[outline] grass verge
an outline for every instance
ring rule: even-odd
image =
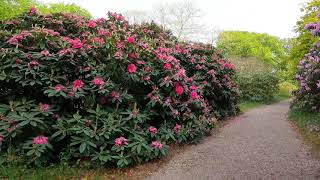
[[[312,127],[316,127],[320,128],[320,113],[316,113],[306,112],[299,109],[291,109],[289,113],[289,118],[300,130],[302,136],[305,141],[312,146],[312,152],[319,157],[320,157],[320,132],[319,132],[312,130]]]
[[[264,105],[268,105],[279,102],[285,100],[289,99],[290,97],[290,96],[286,94],[282,95],[281,94],[277,95],[274,99],[267,101],[257,102],[245,101],[241,102],[239,106],[240,106],[240,110],[241,112],[245,112],[251,109],[259,107]]]

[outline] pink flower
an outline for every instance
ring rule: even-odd
[[[102,36],[111,36],[111,33],[105,29],[99,29],[98,32],[99,35]]]
[[[39,62],[37,61],[32,61],[28,63],[28,67],[31,68],[33,68],[39,66]]]
[[[153,148],[158,149],[162,149],[163,148],[163,144],[159,141],[153,141],[151,145]]]
[[[73,81],[73,85],[72,89],[75,91],[79,89],[82,89],[84,86],[84,82],[83,81],[78,79],[78,80]]]
[[[150,133],[157,134],[158,131],[157,128],[156,128],[152,126],[150,126],[148,130]]]
[[[128,72],[131,74],[136,73],[137,69],[136,65],[134,64],[129,64],[127,68]]]
[[[174,128],[174,130],[176,133],[180,132],[180,131],[182,127],[181,125],[177,124],[176,124]]]
[[[102,86],[105,84],[104,80],[100,77],[95,77],[93,81],[92,79],[92,83],[95,85]]]
[[[37,13],[37,9],[34,7],[32,7],[29,11],[29,15],[32,15]]]
[[[90,20],[88,23],[88,27],[92,28],[96,27],[97,24],[96,23],[94,20]]]
[[[56,92],[65,91],[66,90],[65,86],[64,86],[60,84],[59,84],[54,87],[54,88]]]
[[[183,94],[184,90],[182,86],[178,83],[176,83],[175,86],[175,90],[176,94],[180,96],[181,95]]]
[[[71,45],[72,43],[72,48],[77,49],[79,49],[83,47],[83,44],[80,39],[76,38],[78,39],[72,40],[70,40]]]
[[[39,107],[42,112],[48,112],[50,108],[50,105],[48,104],[43,104],[41,102]]]
[[[190,85],[190,90],[192,90],[193,91],[198,89],[198,87],[193,85],[191,87]]]
[[[22,64],[20,63],[24,62],[20,59],[16,59],[16,63],[18,64]]]
[[[118,137],[120,138],[116,138],[114,142],[115,142],[115,146],[119,146],[128,145],[128,139],[127,139],[123,137]]]
[[[41,50],[41,55],[46,56],[48,56],[50,54],[48,50],[43,50],[42,52]]]
[[[127,39],[128,43],[135,43],[135,38],[131,36],[132,37],[130,37]]]
[[[43,136],[41,135],[42,136],[38,136],[34,138],[33,139],[33,144],[40,144],[38,145],[48,144],[48,137]]]
[[[105,43],[104,39],[99,37],[95,37],[91,39],[92,44],[93,43],[100,44],[101,45]]]
[[[173,66],[169,63],[165,63],[163,67],[164,67],[165,70],[170,70],[172,67]]]
[[[198,99],[199,97],[198,93],[196,91],[192,91],[191,94],[192,99]]]
[[[111,94],[111,98],[112,96],[113,100],[117,100],[120,99],[120,93],[116,91],[112,91]]]
[[[0,134],[0,144],[4,139],[4,135]]]
[[[144,65],[145,63],[145,61],[141,60],[140,60],[136,62],[138,63],[136,64]]]

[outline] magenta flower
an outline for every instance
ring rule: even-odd
[[[3,140],[4,142],[4,135],[0,134],[0,144]]]
[[[95,77],[93,81],[92,79],[92,83],[95,85],[99,86],[103,86],[105,83],[105,81],[100,77]]]
[[[178,83],[176,83],[175,86],[175,90],[176,94],[180,96],[181,95],[183,94],[184,90],[184,88]]]
[[[153,141],[151,145],[153,148],[158,149],[162,149],[163,148],[163,144],[159,141]]]
[[[59,84],[54,87],[54,88],[56,92],[65,91],[66,90],[65,86],[64,86],[60,84]]]
[[[157,134],[158,131],[157,128],[156,128],[152,126],[150,126],[148,130],[149,132],[153,134]]]
[[[127,139],[123,137],[118,137],[120,138],[116,138],[114,142],[115,142],[115,146],[119,146],[128,145],[129,143],[128,144],[128,139]]]
[[[136,73],[137,69],[136,65],[134,64],[129,64],[127,68],[128,72],[131,74]]]
[[[94,20],[90,20],[88,23],[88,27],[93,28],[97,26],[96,22]]]
[[[48,144],[48,137],[43,136],[41,135],[42,136],[38,136],[34,138],[33,139],[33,144],[40,144],[38,145]]]
[[[50,105],[48,104],[44,104],[40,103],[39,107],[42,112],[48,112],[50,108]]]
[[[83,44],[80,39],[76,38],[78,39],[72,40],[70,40],[71,45],[72,43],[72,48],[77,49],[79,49],[83,47]]]
[[[171,70],[172,66],[170,63],[165,63],[163,67],[164,67],[165,70]]]
[[[192,91],[191,94],[192,99],[198,99],[199,97],[198,93],[196,91]]]
[[[130,37],[127,39],[128,43],[132,43],[130,44],[135,43],[135,38],[134,37]]]
[[[82,89],[84,86],[84,82],[83,81],[78,79],[78,80],[73,81],[73,85],[72,89],[75,91],[79,89]]]
[[[176,124],[174,128],[174,130],[176,133],[180,132],[180,131],[182,128],[182,126],[178,124]]]

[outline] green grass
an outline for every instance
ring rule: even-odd
[[[285,100],[289,99],[291,97],[289,96],[279,95],[277,96],[273,99],[269,101],[258,102],[244,101],[239,104],[241,112],[245,112],[251,109],[259,107],[264,105],[268,105],[279,102]]]
[[[320,125],[320,113],[305,112],[299,109],[292,109],[289,113],[289,118],[293,121],[301,128],[306,128],[308,124],[313,124]]]
[[[308,112],[303,111],[300,109],[291,109],[289,113],[289,119],[297,125],[300,130],[301,134],[306,142],[312,145],[312,149],[314,154],[320,157],[320,133],[318,132],[313,132],[309,130],[308,126],[309,124],[313,125],[320,126],[320,113]]]

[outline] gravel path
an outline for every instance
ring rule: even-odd
[[[320,179],[320,161],[310,155],[310,148],[304,144],[298,134],[287,120],[287,114],[289,106],[289,102],[285,101],[279,103],[251,110],[240,116],[232,120],[218,135],[209,137],[200,144],[175,157],[165,166],[148,178],[156,180],[182,180],[221,179],[225,180],[230,179],[239,179],[243,180],[250,179],[286,179],[290,180],[295,179]]]

